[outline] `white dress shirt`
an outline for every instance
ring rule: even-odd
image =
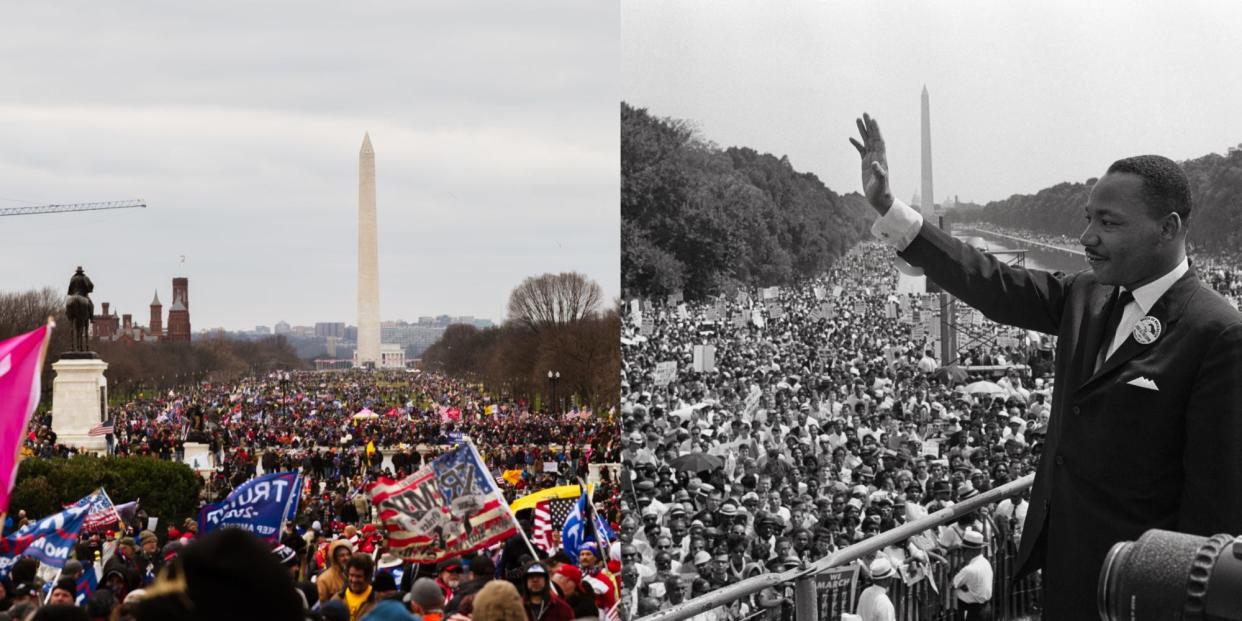
[[[863,590],[859,597],[856,615],[863,621],[895,621],[895,609],[887,594],[887,588],[876,585],[872,585]]]
[[[987,558],[981,554],[974,558],[955,575],[952,582],[957,598],[962,602],[971,604],[984,603],[990,600],[992,596],[993,578],[993,570]],[[958,588],[965,585],[965,589]]]
[[[1104,359],[1107,360],[1129,337],[1131,332],[1140,319],[1147,315],[1156,302],[1189,270],[1188,260],[1184,258],[1181,262],[1165,275],[1151,282],[1132,290],[1133,299],[1125,308]]]

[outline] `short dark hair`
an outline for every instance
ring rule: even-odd
[[[484,576],[491,579],[495,573],[495,566],[491,558],[485,554],[481,554],[473,558],[469,563],[469,570],[475,577]]]
[[[347,563],[347,571],[350,569],[359,569],[365,575],[368,582],[371,580],[373,572],[373,562],[371,556],[365,553],[355,553],[349,559]]]
[[[1139,155],[1118,160],[1109,167],[1106,174],[1121,173],[1133,174],[1142,178],[1142,195],[1151,215],[1156,218],[1161,218],[1170,213],[1177,213],[1184,222],[1190,215],[1192,198],[1188,179],[1182,167],[1168,158],[1157,155]]]

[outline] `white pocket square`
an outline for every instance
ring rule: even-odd
[[[1138,377],[1126,382],[1130,385],[1154,391],[1158,391],[1159,389],[1156,383],[1151,379],[1144,377]]]

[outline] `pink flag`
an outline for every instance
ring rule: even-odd
[[[33,331],[0,342],[0,512],[7,512],[11,491],[15,481],[19,452],[29,419],[37,407],[40,395],[40,377],[51,329],[50,323]]]

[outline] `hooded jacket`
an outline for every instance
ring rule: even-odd
[[[326,602],[346,586],[346,577],[340,567],[334,560],[337,548],[344,546],[352,550],[347,541],[338,539],[329,544],[328,555],[329,568],[319,574],[316,583],[320,603]]]

